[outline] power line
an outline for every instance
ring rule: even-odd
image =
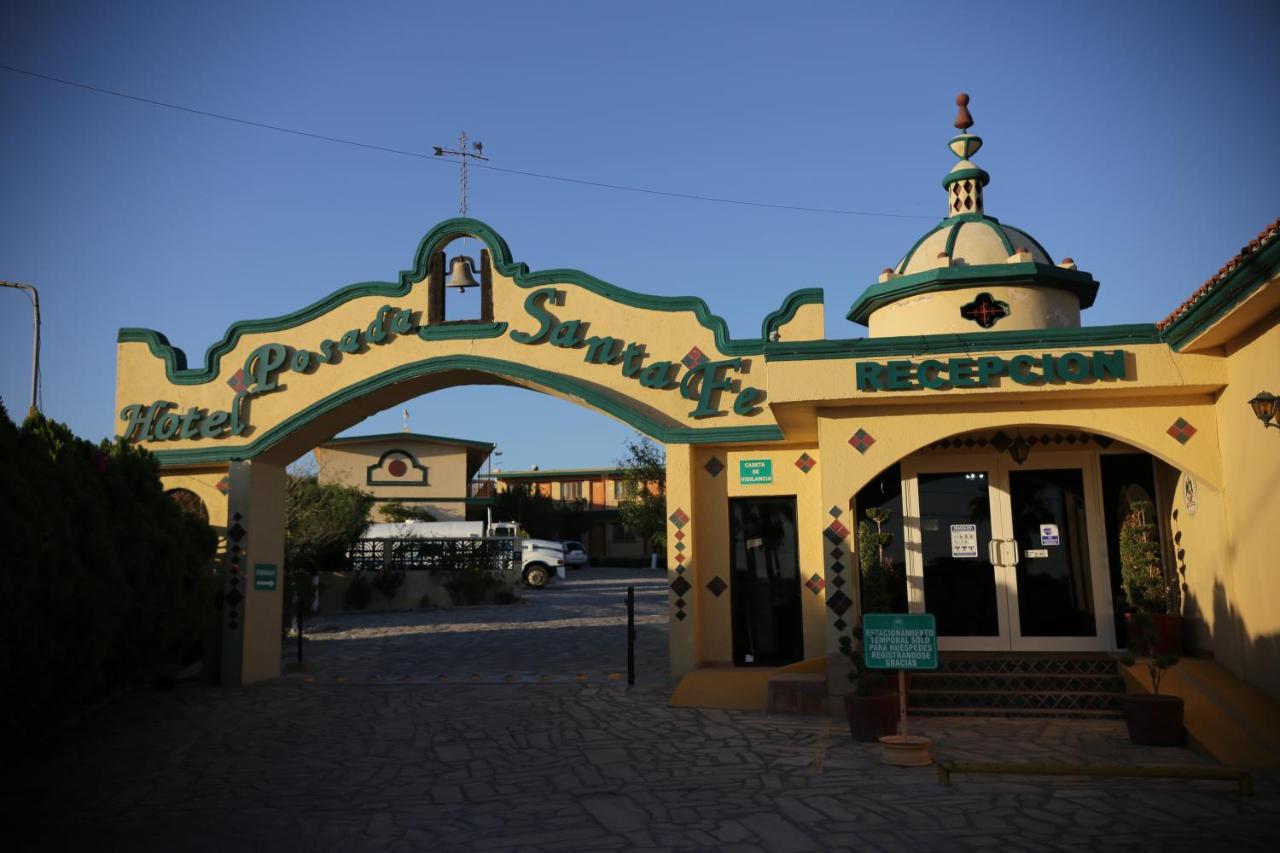
[[[265,130],[384,153],[442,163],[431,153],[391,147],[291,128],[161,101],[28,70],[0,63],[0,69],[13,73],[149,105]],[[706,202],[832,215],[934,220],[939,217],[919,215],[783,204],[677,192],[516,169],[475,162],[472,167],[502,173],[611,190]]]

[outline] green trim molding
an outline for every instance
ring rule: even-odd
[[[424,488],[430,486],[429,477],[429,468],[421,464],[415,455],[406,450],[399,448],[392,448],[382,453],[377,462],[366,467],[366,485],[373,486],[390,486],[414,488]],[[396,454],[406,457],[413,469],[422,472],[422,480],[418,482],[402,482],[394,480],[373,480],[374,473],[382,468],[388,457]]]
[[[524,364],[479,356],[449,355],[407,363],[367,378],[332,394],[285,419],[245,445],[229,446],[224,442],[208,448],[152,451],[161,464],[168,466],[234,461],[254,458],[311,422],[363,396],[393,384],[433,374],[454,371],[472,371],[517,381],[524,381],[576,398],[586,405],[617,418],[661,443],[694,444],[740,442],[766,442],[782,440],[783,432],[775,425],[703,428],[675,426],[658,422],[646,414],[623,405],[617,398],[575,378],[530,367]]]
[[[990,286],[1041,286],[1065,290],[1077,296],[1083,310],[1094,303],[1099,285],[1089,273],[1036,262],[1025,262],[936,268],[894,278],[869,286],[852,305],[846,319],[866,325],[872,312],[901,299],[925,293]]]
[[[1280,272],[1280,239],[1276,239],[1256,254],[1246,259],[1209,290],[1205,296],[1192,304],[1187,310],[1164,329],[1163,337],[1175,351],[1180,350],[1219,320],[1246,298]]]
[[[978,167],[971,167],[967,168],[954,170],[946,175],[942,181],[942,186],[945,188],[959,181],[972,178],[979,180],[982,186],[986,186],[990,180],[989,174],[984,170]]]
[[[824,303],[824,291],[820,288],[808,288],[795,291],[787,296],[780,307],[767,315],[762,322],[761,331],[761,339],[767,341],[772,333],[793,320],[799,309],[804,305],[815,304],[820,305]]]
[[[352,444],[366,442],[376,442],[390,440],[418,440],[442,444],[448,444],[488,450],[492,450],[497,445],[488,442],[409,432],[396,432],[342,437],[332,439],[319,446],[324,447],[339,444]]]
[[[726,322],[712,312],[700,297],[646,295],[621,288],[574,269],[555,269],[531,272],[526,264],[514,261],[507,242],[485,222],[469,218],[452,218],[438,224],[421,239],[410,269],[401,271],[395,282],[366,282],[348,285],[297,311],[269,318],[233,322],[221,338],[207,349],[201,368],[189,367],[186,352],[172,345],[162,333],[149,329],[129,327],[118,330],[118,343],[145,343],[153,355],[164,360],[167,379],[174,384],[189,385],[208,383],[219,376],[221,359],[247,334],[275,332],[300,326],[354,299],[370,296],[391,298],[407,296],[413,285],[426,279],[429,257],[446,243],[460,236],[471,236],[484,244],[490,251],[495,269],[525,290],[550,285],[574,285],[620,303],[647,310],[693,313],[700,325],[713,332],[717,348],[726,355],[756,355],[763,354],[767,333],[758,338],[732,340]],[[504,334],[505,323],[457,323],[418,327],[418,334],[425,339],[488,338]],[[801,305],[816,301],[813,288],[786,296],[781,307],[766,317],[765,324],[782,322]]]
[[[771,344],[766,356],[766,362],[881,357],[909,355],[963,354],[1009,350],[1054,349],[1073,349],[1123,345],[1158,344],[1164,342],[1154,324],[1128,324],[1122,325],[1025,330],[976,332],[782,343]]]

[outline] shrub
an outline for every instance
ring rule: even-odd
[[[217,538],[208,524],[183,511],[162,489],[156,461],[149,452],[120,440],[94,444],[76,437],[67,427],[36,414],[16,427],[0,405],[0,518],[5,519],[7,556],[0,571],[0,621],[7,635],[0,647],[0,681],[6,688],[0,749],[12,753],[55,728],[95,696],[154,678],[161,664],[197,659],[206,627],[214,617],[211,561]]]
[[[389,604],[405,581],[405,570],[397,568],[386,568],[376,574],[371,583],[386,599]]]
[[[345,610],[363,610],[372,600],[373,588],[363,573],[355,573],[343,595]]]

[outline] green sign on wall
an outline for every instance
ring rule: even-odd
[[[276,564],[256,563],[254,567],[253,582],[254,580],[254,590],[273,591],[277,589],[277,568]]]
[[[740,484],[769,484],[773,483],[772,464],[771,459],[742,459],[740,463]]]
[[[938,665],[936,623],[933,614],[863,614],[864,655],[866,666],[872,669],[937,669]]]

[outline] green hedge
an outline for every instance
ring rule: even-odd
[[[120,441],[94,444],[74,436],[66,426],[34,415],[17,428],[0,405],[0,514],[7,532],[0,567],[0,679],[5,695],[0,712],[4,724],[0,751],[12,754],[60,725],[96,696],[151,679],[161,664],[198,658],[204,628],[213,617],[211,571],[217,538],[209,525],[183,512],[163,491],[152,454]]]

